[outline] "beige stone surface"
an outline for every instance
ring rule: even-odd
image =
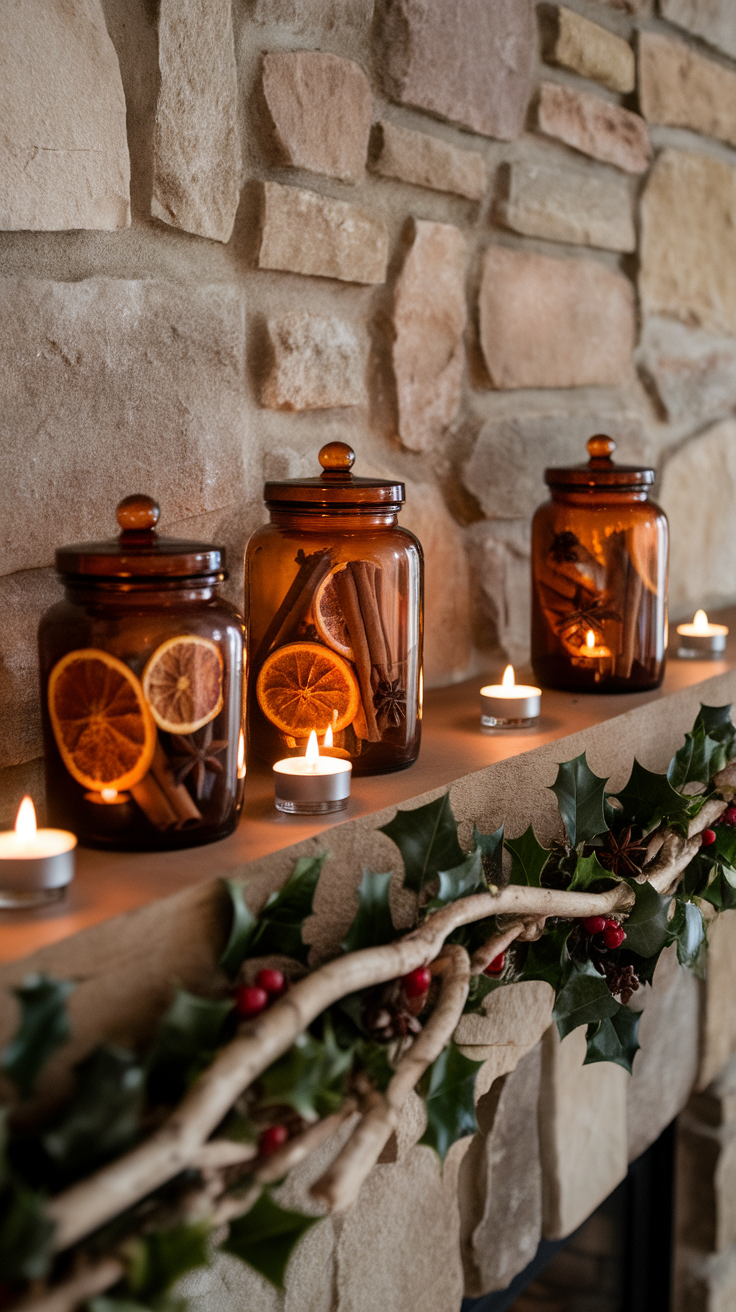
[[[641,32],[639,39],[639,94],[642,113],[649,122],[674,127],[687,128],[735,145],[736,141],[736,73],[713,60],[705,58],[684,43],[653,32]]]
[[[161,281],[94,278],[68,284],[29,278],[0,279],[0,390],[3,396],[0,432],[5,474],[0,489],[0,569],[6,573],[52,564],[54,549],[64,542],[99,539],[116,531],[114,512],[118,499],[138,488],[160,498],[164,525],[225,507],[248,492],[247,469],[254,455],[243,457],[245,430],[242,409],[244,322],[242,295],[236,285],[187,287]]]
[[[55,572],[47,569],[8,575],[0,579],[0,611],[4,619],[0,631],[0,704],[4,707],[0,722],[0,768],[18,765],[40,756],[43,750],[40,719],[36,636],[39,619],[45,610],[63,597],[63,590]]]
[[[473,525],[468,531],[467,543],[470,560],[475,613],[487,649],[492,650],[497,643],[506,658],[516,665],[525,664],[529,661],[531,634],[529,596],[530,562],[529,522],[518,520],[495,520],[490,523],[486,521]]]
[[[625,94],[633,91],[635,84],[635,66],[634,53],[628,41],[562,5],[550,5],[544,14],[544,56],[547,62],[560,65],[582,76],[599,82],[614,91]]]
[[[736,1242],[736,1133],[733,1126],[716,1129],[701,1125],[686,1112],[678,1124],[676,1165],[677,1229],[679,1242],[705,1252],[722,1253]]]
[[[551,987],[543,981],[522,981],[493,991],[486,997],[483,1013],[469,1014],[462,1017],[455,1033],[456,1042],[463,1045],[509,1048],[514,1050],[514,1067],[528,1050],[536,1045],[551,1022],[553,995]]]
[[[492,246],[485,252],[480,292],[480,336],[483,353],[493,385],[501,389],[528,387],[577,387],[589,385],[620,385],[631,372],[635,329],[633,289],[626,278],[589,259],[565,260]]]
[[[521,234],[554,241],[584,245],[625,252],[632,252],[637,246],[629,182],[616,174],[568,169],[518,161],[511,164],[505,164],[499,169],[495,213],[508,228]]]
[[[487,169],[484,157],[475,151],[458,148],[438,137],[398,126],[385,119],[377,124],[376,141],[376,154],[371,163],[373,170],[382,175],[439,191],[457,194],[471,200],[482,200],[487,184]]]
[[[424,626],[424,685],[426,689],[456,681],[467,673],[472,650],[469,566],[461,530],[448,509],[440,491],[433,483],[407,483],[407,500],[401,514],[401,525],[419,538],[423,549],[425,569]]]
[[[626,1100],[630,1075],[621,1067],[608,1062],[583,1065],[586,1051],[585,1027],[577,1028],[561,1042],[555,1025],[545,1033],[539,1108],[543,1179],[544,1216],[543,1233],[547,1239],[563,1238],[577,1228],[626,1176],[628,1163],[627,1149]]]
[[[713,331],[736,334],[736,170],[724,162],[702,155],[667,148],[657,159],[645,186],[642,205],[640,292],[645,314],[663,314]]]
[[[365,213],[351,204],[326,197],[314,192],[265,181],[263,188],[262,233],[258,262],[258,268],[288,271],[344,281],[371,284],[385,281],[388,254],[388,234],[383,221]]]
[[[697,978],[678,964],[674,945],[663,953],[655,971],[653,983],[634,995],[633,1006],[644,1004],[639,1030],[640,1049],[634,1057],[632,1077],[627,1092],[628,1157],[632,1162],[653,1143],[684,1107],[697,1076],[699,1057],[699,1024],[700,992]]]
[[[670,523],[670,607],[674,616],[684,614],[687,610],[729,595],[736,566],[736,545],[731,534],[723,532],[723,524],[728,521],[736,492],[736,420],[726,419],[692,438],[679,448],[666,464],[658,498],[666,512]]]
[[[366,350],[355,326],[346,321],[296,310],[268,321],[266,327],[270,358],[268,370],[261,393],[262,404],[272,409],[291,410],[323,409],[364,404],[367,398],[365,384]]]
[[[460,405],[465,357],[463,339],[466,318],[465,269],[467,250],[465,238],[459,229],[451,225],[414,220],[411,244],[396,286],[393,315],[394,340],[392,354],[397,393],[399,435],[404,446],[413,451],[427,451],[438,441],[455,416]]]
[[[511,140],[521,135],[532,85],[536,37],[531,0],[454,0],[398,0],[384,9],[381,35],[383,68],[388,92],[392,98],[488,136]]]
[[[639,370],[667,417],[672,420],[713,418],[726,413],[736,405],[736,338],[691,328],[674,320],[654,316],[644,322],[637,357]]]
[[[100,0],[38,0],[21,4],[6,0],[2,7],[3,34],[0,50],[0,229],[58,230],[63,229],[118,229],[130,224],[130,167],[126,134],[126,107],[117,57],[106,28]]]
[[[662,16],[732,57],[736,59],[736,11],[731,0],[660,0],[660,9]]]
[[[372,111],[372,95],[367,76],[356,62],[328,53],[315,51],[271,51],[263,59],[263,90],[283,160],[292,166],[354,183],[359,182],[364,173]]]
[[[159,61],[161,76],[154,136],[154,171],[151,215],[174,227],[222,242],[230,241],[239,199],[242,163],[238,118],[238,94],[231,7],[228,0],[161,0],[159,15]]]
[[[736,911],[726,911],[708,926],[708,963],[705,990],[705,1003],[702,1024],[702,1049],[698,1085],[703,1089],[719,1074],[736,1050]]]
[[[537,110],[537,126],[543,134],[556,138],[576,150],[617,167],[625,172],[639,174],[647,170],[651,155],[651,145],[646,124],[639,115],[594,95],[558,83],[542,82]]]

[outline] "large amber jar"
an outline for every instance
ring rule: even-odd
[[[71,830],[87,845],[136,850],[154,850],[189,847],[221,838],[233,831],[242,808],[245,771],[243,719],[244,632],[241,615],[218,594],[225,576],[223,548],[163,537],[155,531],[160,509],[149,497],[133,496],[121,502],[116,513],[122,531],[116,540],[65,547],[56,552],[56,567],[65,585],[65,599],[45,612],[39,628],[41,695],[46,761],[47,804],[50,823]]]
[[[594,692],[634,691],[658,687],[664,675],[667,627],[668,524],[663,511],[647,498],[654,476],[653,469],[615,464],[612,458],[615,442],[600,434],[588,441],[589,463],[569,468],[550,468],[544,473],[552,498],[535,512],[532,531],[532,662],[536,676],[547,687]]]
[[[404,485],[353,476],[354,453],[348,445],[334,441],[320,450],[321,477],[265,483],[264,494],[271,521],[252,536],[246,552],[245,583],[248,642],[248,733],[251,752],[268,763],[305,752],[311,730],[315,730],[320,750],[351,760],[355,772],[366,774],[398,770],[417,759],[421,731],[423,558],[419,541],[396,522],[404,497]]]

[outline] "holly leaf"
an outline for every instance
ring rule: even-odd
[[[127,1286],[131,1293],[146,1301],[160,1298],[186,1273],[210,1264],[208,1245],[210,1226],[205,1222],[190,1224],[179,1224],[164,1230],[148,1232],[126,1245]]]
[[[394,819],[380,829],[399,847],[404,863],[404,887],[420,895],[429,884],[436,880],[440,870],[448,870],[462,864],[465,855],[460,847],[457,837],[457,825],[450,806],[449,793],[421,807],[406,811],[398,810]]]
[[[675,790],[665,775],[649,771],[635,759],[630,777],[625,787],[616,794],[623,811],[623,819],[626,824],[636,823],[648,828],[655,818],[671,820],[681,816],[688,811],[690,801]]]
[[[516,839],[506,839],[506,846],[511,854],[512,862],[510,882],[514,884],[540,887],[540,878],[549,858],[550,852],[539,843],[530,824],[526,831]]]
[[[556,795],[559,809],[571,846],[575,847],[582,842],[586,842],[608,828],[604,808],[604,798],[607,779],[596,776],[587,764],[585,752],[573,760],[559,764],[557,778],[551,789]]]
[[[160,1022],[157,1034],[146,1061],[148,1090],[152,1103],[174,1103],[180,1098],[193,1081],[210,1062],[225,1036],[226,1023],[233,1010],[233,1000],[212,1000],[198,997],[183,989],[178,989],[172,1004]]]
[[[275,1203],[268,1192],[264,1191],[258,1200],[247,1214],[230,1222],[228,1237],[220,1248],[251,1266],[279,1290],[283,1290],[285,1272],[294,1247],[305,1232],[321,1218],[283,1209]]]
[[[727,762],[727,755],[724,745],[708,735],[703,724],[696,725],[693,732],[686,735],[684,744],[673,757],[667,772],[667,778],[674,789],[681,789],[686,784],[694,781],[706,783],[720,770],[724,768]]]
[[[13,990],[21,1009],[20,1025],[13,1038],[0,1055],[0,1066],[14,1083],[23,1098],[29,1097],[33,1090],[38,1074],[53,1052],[69,1038],[70,1028],[66,1003],[75,986],[72,982],[59,980],[40,974],[28,975],[21,985]]]
[[[327,853],[314,857],[299,858],[291,875],[279,892],[271,893],[259,917],[256,929],[249,941],[246,953],[248,957],[276,954],[288,956],[306,965],[310,948],[302,939],[302,927],[304,922],[312,913],[313,900],[319,878]]]
[[[475,1133],[477,1128],[474,1093],[476,1077],[483,1062],[477,1062],[464,1056],[452,1040],[426,1072],[419,1086],[420,1092],[425,1099],[427,1115],[427,1127],[420,1142],[433,1148],[443,1162],[450,1147],[460,1138]]]
[[[587,1049],[584,1064],[592,1064],[598,1062],[614,1062],[632,1074],[634,1054],[639,1050],[638,1033],[641,1014],[617,1003],[617,1010],[611,1015],[588,1027],[586,1034]]]
[[[133,1054],[117,1046],[104,1044],[91,1052],[76,1068],[77,1080],[75,1092],[54,1127],[43,1135],[42,1144],[63,1182],[78,1178],[105,1162],[127,1151],[138,1137],[145,1093],[145,1070]]]
[[[700,710],[695,722],[694,730],[702,725],[708,735],[722,744],[726,753],[726,760],[731,760],[736,751],[736,728],[731,719],[731,704],[718,707],[712,707],[701,704]]]
[[[501,873],[504,838],[504,824],[491,834],[482,834],[474,825],[473,834],[473,847],[480,849],[484,873],[488,882],[498,882]]]
[[[600,975],[590,961],[580,962],[572,961],[563,984],[556,996],[552,1017],[557,1024],[561,1039],[581,1025],[593,1024],[613,1015],[619,1005],[609,991],[604,977]]]
[[[471,894],[482,891],[486,892],[488,888],[484,873],[481,851],[477,846],[466,858],[464,862],[450,870],[438,872],[439,890],[426,909],[431,912]]]
[[[28,1189],[24,1184],[18,1184],[6,1191],[0,1201],[0,1270],[3,1280],[10,1282],[43,1278],[49,1271],[53,1257],[52,1242],[55,1225],[46,1215],[44,1195]]]
[[[702,913],[694,903],[678,899],[676,912],[670,924],[670,931],[676,935],[678,962],[704,978],[704,962],[706,943],[705,929]]]
[[[223,879],[222,882],[228,893],[232,909],[232,920],[227,944],[218,964],[230,979],[235,979],[241,966],[247,955],[248,946],[258,923],[257,918],[245,903],[245,892],[244,885],[233,880]]]
[[[298,1036],[291,1048],[260,1076],[259,1106],[291,1106],[305,1121],[312,1122],[337,1110],[342,1103],[346,1076],[353,1063],[355,1047],[342,1048],[338,1045],[329,1016],[325,1014],[322,1019],[323,1033],[321,1041],[308,1032]]]
[[[570,960],[567,943],[573,927],[570,922],[563,922],[552,927],[537,940],[530,944],[520,978],[524,980],[542,980],[550,984],[557,992],[568,969]]]
[[[365,868],[358,892],[359,904],[355,917],[341,945],[346,953],[369,947],[381,945],[391,942],[396,936],[389,904],[389,891],[392,873],[374,874]]]
[[[610,871],[605,869],[600,863],[594,851],[589,857],[578,856],[575,872],[568,887],[568,891],[586,889],[600,880],[612,881],[613,877]]]
[[[641,957],[648,958],[658,954],[669,940],[669,913],[672,900],[671,896],[657,893],[650,883],[646,882],[642,884],[631,883],[635,896],[635,904],[624,925],[626,936],[626,949]]]

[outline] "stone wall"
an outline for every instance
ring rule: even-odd
[[[313,473],[318,446],[338,435],[356,446],[360,471],[404,478],[409,493],[403,521],[421,536],[427,556],[427,684],[454,681],[528,649],[528,519],[543,495],[543,466],[580,457],[585,437],[604,428],[618,439],[623,456],[657,463],[661,498],[672,519],[672,613],[736,596],[733,537],[723,529],[736,503],[736,20],[730,0],[635,0],[571,0],[570,7],[511,0],[228,0],[0,0],[0,370],[1,516],[0,745],[2,816],[7,822],[22,788],[41,796],[34,635],[39,614],[59,592],[50,566],[56,544],[113,532],[115,501],[134,489],[158,496],[166,529],[225,540],[232,556],[231,595],[238,597],[243,543],[263,518],[263,477]]]

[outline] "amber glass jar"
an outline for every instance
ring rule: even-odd
[[[41,695],[46,757],[47,804],[50,823],[71,830],[87,845],[136,850],[183,848],[219,839],[234,830],[242,806],[245,771],[243,724],[243,622],[236,609],[217,594],[225,577],[223,548],[158,536],[159,507],[148,497],[132,496],[120,503],[117,514],[122,534],[112,541],[71,546],[56,551],[56,566],[65,586],[65,600],[46,611],[39,628]]]
[[[569,468],[547,468],[545,476],[552,498],[536,511],[532,529],[532,662],[536,676],[548,687],[572,690],[608,692],[644,690],[659,686],[664,674],[667,624],[668,525],[663,511],[648,499],[648,489],[655,477],[652,469],[614,464],[612,456],[616,443],[601,434],[588,440],[589,463]]]
[[[248,640],[248,734],[252,753],[271,764],[288,756],[304,754],[311,730],[316,732],[320,750],[351,760],[355,773],[382,773],[409,766],[418,755],[421,724],[423,558],[418,540],[398,525],[397,515],[404,500],[404,485],[353,477],[354,452],[344,443],[332,442],[320,450],[321,478],[266,483],[264,493],[271,521],[252,536],[246,554],[245,581]]]

